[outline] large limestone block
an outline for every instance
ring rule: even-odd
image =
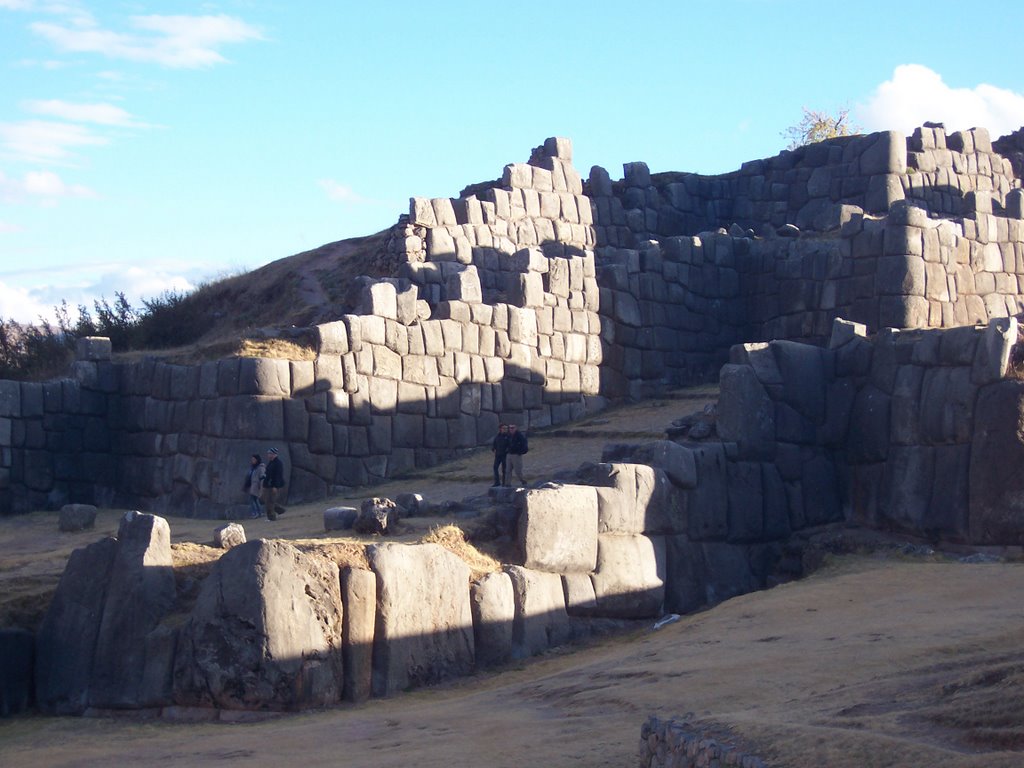
[[[273,397],[288,397],[291,393],[290,366],[287,360],[263,358],[242,358],[239,363],[238,384],[240,394],[249,394]]]
[[[348,701],[358,702],[368,699],[372,692],[372,665],[374,632],[376,612],[376,578],[372,571],[346,567],[341,578],[341,589],[344,608],[343,625],[343,648],[342,652],[344,671],[343,698]]]
[[[913,533],[920,533],[928,528],[932,494],[934,486],[935,448],[928,446],[897,446],[890,450],[883,474],[882,513],[885,520],[895,527]]]
[[[163,518],[137,512],[127,512],[119,525],[116,551],[104,597],[104,608],[100,621],[89,696],[90,704],[97,707],[139,707],[166,703],[170,688],[170,658],[152,658],[148,652],[148,637],[174,606],[176,593],[171,554],[169,525]],[[146,686],[148,667],[163,667],[166,678],[156,681],[155,689]]]
[[[343,612],[337,566],[331,561],[301,552],[286,542],[260,539],[233,548],[220,559],[202,585],[199,596],[187,624],[182,629],[174,671],[174,696],[176,703],[230,709],[294,709],[327,705],[340,701],[343,679],[341,651]]]
[[[1024,463],[1024,381],[1006,380],[981,388],[975,407],[974,436],[971,444],[969,478],[969,525],[971,542],[977,544],[1024,544],[1024,474],[1020,471]]]
[[[33,700],[33,686],[34,636],[26,630],[8,628],[0,630],[0,718],[26,712]]]
[[[525,567],[555,573],[593,570],[597,560],[598,505],[596,489],[588,486],[562,485],[529,490],[518,495],[516,502],[520,511],[518,531],[518,539]]]
[[[478,667],[504,663],[511,658],[515,612],[515,598],[511,579],[507,573],[489,573],[471,586],[471,604],[473,617],[476,661]]]
[[[633,446],[630,452],[630,460],[635,463],[647,465],[655,469],[662,470],[672,484],[680,488],[688,489],[696,487],[697,480],[696,465],[692,450],[675,442],[664,440],[658,440]]]
[[[611,464],[593,465],[602,469],[599,476],[592,474],[588,482],[616,489],[614,494],[599,488],[599,532],[656,533],[680,532],[686,529],[686,493],[671,482],[665,470],[640,461],[672,463],[673,454],[659,449],[661,441],[642,445],[626,444],[612,444],[605,446],[602,458]],[[692,484],[682,463],[675,467],[691,487],[696,487],[695,474]],[[689,455],[684,460],[694,457],[689,449],[682,448]]]
[[[681,534],[666,537],[665,611],[682,614],[693,612],[706,603],[705,571],[703,548],[699,543],[691,542],[687,535]]]
[[[515,605],[512,653],[513,658],[520,659],[535,655],[568,642],[572,639],[572,628],[566,608],[561,576],[557,574],[541,572],[513,565],[505,569],[512,582]]]
[[[687,532],[693,540],[701,540],[725,537],[727,530],[727,511],[728,507],[727,486],[727,465],[724,446],[720,443],[711,443],[693,448],[697,465],[698,483],[696,487],[688,492],[686,511],[688,527]]]
[[[387,696],[413,686],[428,684],[470,673],[474,660],[474,641],[470,594],[470,571],[467,565],[453,554],[435,544],[408,545],[378,544],[367,549],[370,564],[377,577],[377,626],[374,640],[373,691],[376,696]]]
[[[711,606],[736,596],[754,591],[765,586],[758,578],[751,566],[748,547],[721,542],[705,542],[703,547],[705,602]]]
[[[775,407],[751,366],[737,365],[724,365],[721,370],[719,383],[721,390],[718,408],[717,431],[723,440],[737,443],[741,458],[772,458],[775,448]]]
[[[806,418],[816,423],[821,423],[825,414],[826,368],[825,356],[834,354],[815,346],[785,340],[771,342],[771,348],[783,380],[782,400]]]
[[[94,505],[84,504],[66,504],[60,509],[59,528],[62,532],[77,532],[93,528],[98,510]]]
[[[665,568],[665,541],[663,537],[650,537],[639,535],[601,534],[599,538],[598,563],[592,578],[599,615],[626,618],[642,618],[660,615],[664,600]]]
[[[88,694],[106,587],[117,549],[117,539],[107,538],[83,548],[74,550],[69,559],[37,635],[35,677],[37,705],[42,711],[57,714],[81,713],[88,705]]]

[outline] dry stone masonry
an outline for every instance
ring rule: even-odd
[[[515,420],[528,430],[565,422],[620,399],[715,376],[733,344],[783,339],[825,343],[837,316],[865,324],[872,334],[884,328],[943,328],[979,324],[1020,312],[1024,269],[1024,193],[1013,161],[1022,154],[1017,133],[993,143],[984,128],[950,134],[930,123],[906,139],[893,131],[834,139],[747,164],[721,176],[650,172],[644,162],[628,163],[620,181],[594,166],[585,182],[574,168],[570,141],[554,137],[535,149],[528,162],[507,165],[498,181],[468,187],[459,198],[415,199],[390,233],[386,256],[392,277],[355,280],[359,312],[315,327],[319,354],[314,361],[227,359],[189,367],[157,361],[112,362],[108,340],[82,339],[73,379],[41,383],[0,381],[0,513],[86,502],[205,517],[244,516],[234,477],[257,443],[279,445],[289,472],[289,495],[295,502],[326,496],[334,487],[361,485],[442,460],[490,439],[499,420]]]

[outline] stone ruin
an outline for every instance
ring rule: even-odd
[[[75,552],[38,636],[2,635],[0,643],[36,654],[35,699],[44,711],[294,709],[382,695],[541,652],[614,623],[681,613],[771,584],[786,568],[787,544],[795,534],[838,522],[894,530],[934,542],[1000,547],[1024,545],[1021,421],[1024,387],[1012,367],[1024,271],[1024,191],[1012,160],[995,151],[984,129],[951,134],[928,125],[906,139],[892,132],[836,139],[751,163],[726,175],[651,174],[642,163],[628,164],[620,182],[595,167],[585,183],[575,171],[566,139],[548,139],[525,164],[507,165],[500,181],[468,188],[459,199],[414,199],[391,233],[386,256],[394,276],[360,282],[361,312],[317,327],[317,360],[229,359],[193,366],[113,362],[106,340],[82,340],[73,379],[42,383],[0,382],[0,480],[6,512],[70,503],[97,503],[192,516],[243,517],[231,468],[243,465],[255,440],[283,446],[293,502],[438,462],[490,439],[500,419],[534,429],[571,420],[618,401],[719,375],[718,440],[619,446],[559,482],[520,491],[509,501],[520,560],[474,581],[463,563],[436,545],[371,545],[368,570],[336,568],[279,541],[241,543],[222,558],[184,615],[171,573],[165,521],[151,515],[129,514],[118,536]],[[237,664],[227,657],[241,636],[246,647]]]

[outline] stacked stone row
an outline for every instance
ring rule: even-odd
[[[506,165],[501,181],[477,193],[454,199],[412,198],[406,231],[404,260],[410,264],[453,261],[478,267],[483,289],[492,302],[495,294],[516,290],[516,276],[522,269],[510,262],[511,256],[524,249],[540,247],[547,256],[559,257],[583,253],[595,245],[591,202],[583,193],[582,179],[571,164],[571,144],[566,139],[551,139],[535,150],[530,162]]]
[[[929,125],[917,128],[907,140],[907,173],[900,179],[906,198],[924,201],[933,212],[950,216],[970,216],[977,210],[975,199],[994,200],[1001,204],[1011,190],[1020,187],[1020,181],[1015,178],[1011,161],[993,150],[988,130],[980,127],[947,135],[942,125]]]
[[[44,382],[0,381],[0,514],[58,507],[72,501],[108,500],[116,479],[116,463],[112,455],[114,445],[107,424],[118,383],[116,368],[109,362],[110,340],[83,339],[78,343],[79,359],[74,365],[74,378]]]
[[[784,152],[773,158],[746,163],[736,172],[712,177],[683,173],[651,174],[645,162],[626,163],[622,182],[611,183],[605,170],[597,167],[591,171],[587,191],[594,201],[596,238],[599,245],[630,246],[645,239],[695,233],[737,223],[746,226],[777,228],[792,223],[802,229],[826,230],[839,224],[839,205],[852,205],[869,212],[884,213],[893,201],[904,198],[900,180],[906,171],[905,138],[894,131],[858,137],[841,138]]]
[[[889,526],[917,535],[979,544],[1016,542],[1020,526],[1004,516],[1005,505],[1021,484],[1008,464],[1014,438],[1003,439],[1007,425],[1018,423],[1022,384],[1004,378],[1017,333],[1015,320],[1003,318],[981,327],[969,326],[946,330],[884,331],[872,342],[867,340],[863,326],[838,320],[828,349],[782,341],[734,347],[730,364],[722,367],[718,430],[723,440],[732,443],[729,494],[765,494],[765,509],[787,503],[791,528],[842,519],[845,508],[854,519],[874,527]],[[784,494],[776,490],[775,470],[783,482]]]

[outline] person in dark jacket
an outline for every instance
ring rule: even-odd
[[[529,450],[527,437],[525,432],[520,432],[515,424],[510,424],[508,427],[509,433],[507,470],[509,476],[515,474],[521,485],[526,485],[522,470],[522,458]]]
[[[493,467],[494,479],[493,487],[504,485],[506,474],[506,458],[508,453],[509,441],[509,434],[508,425],[504,424],[499,424],[499,430],[492,442],[492,451],[494,455]],[[501,471],[499,478],[499,467]]]
[[[247,476],[246,482],[244,488],[249,495],[250,503],[250,517],[254,519],[262,517],[263,513],[260,498],[262,494],[263,484],[266,468],[259,454],[255,452],[250,459],[250,467]]]
[[[277,448],[269,448],[266,454],[267,458],[266,469],[263,481],[263,501],[268,519],[276,520],[279,515],[285,513],[286,509],[279,502],[284,496],[283,489],[285,485],[283,463],[279,457]]]

